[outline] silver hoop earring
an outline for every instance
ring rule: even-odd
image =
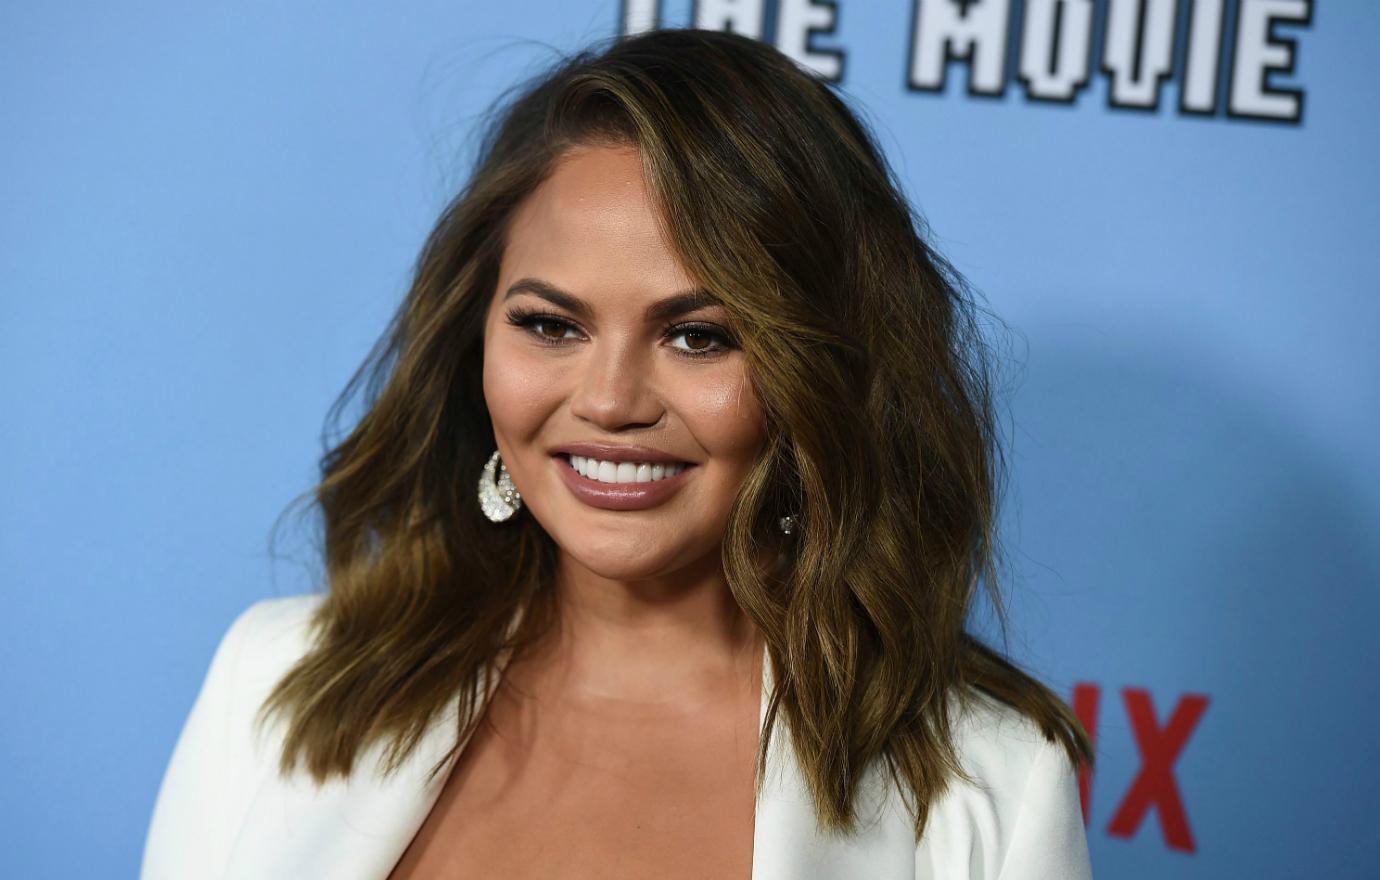
[[[501,522],[510,519],[522,506],[521,497],[501,459],[499,449],[495,450],[486,463],[478,482],[478,496],[481,508],[485,516],[492,522]]]
[[[779,531],[784,535],[790,535],[795,532],[798,522],[798,517],[794,514],[789,514],[780,518],[778,525]]]

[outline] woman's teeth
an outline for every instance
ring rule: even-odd
[[[686,463],[676,463],[672,464],[602,461],[575,455],[569,456],[572,467],[580,474],[592,480],[608,483],[628,483],[656,481],[674,476],[686,467]]]

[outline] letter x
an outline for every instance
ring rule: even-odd
[[[1208,699],[1205,695],[1189,694],[1181,698],[1163,729],[1157,725],[1151,696],[1146,689],[1128,687],[1121,690],[1142,761],[1141,769],[1108,827],[1108,834],[1124,837],[1132,837],[1152,806],[1158,807],[1161,827],[1170,848],[1193,852],[1195,847],[1180,793],[1173,774],[1173,766],[1207,707]]]

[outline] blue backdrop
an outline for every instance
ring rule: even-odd
[[[311,484],[324,412],[393,311],[424,235],[465,171],[474,119],[502,87],[563,51],[628,28],[696,23],[756,34],[833,79],[872,121],[945,252],[1015,330],[1009,419],[1013,475],[1004,519],[1014,595],[1012,652],[1065,694],[1095,731],[1100,764],[1084,790],[1094,868],[1099,878],[1374,877],[1380,860],[1377,728],[1375,621],[1380,613],[1380,406],[1380,300],[1377,60],[1380,6],[1358,0],[975,0],[868,0],[749,2],[328,3],[11,3],[0,16],[0,587],[0,697],[3,701],[0,876],[34,878],[133,877],[162,771],[221,632],[255,599],[309,589],[306,542],[268,554],[267,532],[288,500]]]

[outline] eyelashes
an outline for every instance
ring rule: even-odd
[[[716,356],[738,348],[736,340],[716,325],[693,322],[668,325],[663,331],[663,339],[692,334],[710,337],[714,342],[714,347],[701,350],[675,348],[677,355],[691,359],[700,359]],[[578,329],[569,321],[556,315],[513,306],[506,311],[507,324],[522,328],[540,344],[551,346],[563,346],[571,340],[563,338],[555,338],[541,334],[537,329],[539,325],[549,324],[568,329]]]

